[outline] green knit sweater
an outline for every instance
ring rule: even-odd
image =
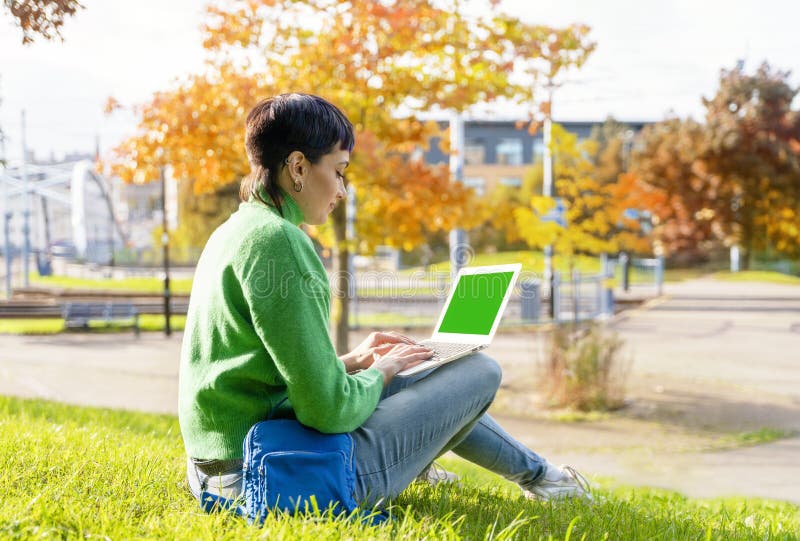
[[[275,208],[254,201],[246,202],[212,234],[199,260],[194,279],[182,348],[179,383],[179,419],[187,454],[197,459],[241,459],[243,441],[251,425],[267,418],[271,410],[285,398],[275,417],[295,417],[303,424],[326,433],[350,432],[360,426],[373,412],[378,403],[383,385],[382,375],[375,367],[349,376],[337,356],[329,336],[330,291],[325,271],[307,235],[298,227],[304,216],[290,195],[284,193],[283,218]]]

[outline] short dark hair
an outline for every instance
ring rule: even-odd
[[[321,157],[335,150],[337,143],[340,149],[352,151],[355,140],[352,124],[338,108],[322,98],[310,94],[293,93],[279,95],[262,100],[247,114],[246,125],[245,145],[252,172],[242,180],[239,197],[246,202],[251,196],[266,204],[260,193],[260,187],[271,197],[272,203],[282,214],[280,189],[277,182],[278,172],[293,151],[300,151],[312,164],[318,162]]]

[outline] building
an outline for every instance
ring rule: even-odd
[[[521,186],[524,173],[544,154],[544,145],[542,129],[533,135],[528,132],[527,123],[518,129],[516,121],[465,120],[464,124],[465,138],[464,168],[463,175],[464,184],[474,189],[478,195],[483,195],[499,184],[513,186]],[[593,128],[602,125],[602,122],[572,121],[574,122],[557,122],[568,131],[577,135],[579,140],[590,138]],[[440,150],[437,140],[433,140],[429,151],[424,154],[425,162],[433,164],[448,163],[449,157]],[[634,133],[639,132],[648,122],[624,122]],[[441,123],[442,127],[446,127],[447,123]]]

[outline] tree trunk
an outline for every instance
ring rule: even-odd
[[[350,281],[354,278],[349,273],[348,265],[349,252],[346,234],[347,217],[346,212],[346,206],[343,202],[335,208],[332,214],[332,222],[334,231],[335,243],[333,250],[332,304],[331,321],[334,337],[334,344],[337,352],[340,356],[350,351],[348,340],[349,330]]]
[[[753,254],[754,222],[752,209],[748,204],[744,209],[744,218],[742,226],[742,251],[740,259],[741,269],[745,271],[751,269],[751,262]]]

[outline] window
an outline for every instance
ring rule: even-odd
[[[500,179],[500,183],[505,186],[516,187],[518,188],[522,186],[522,179],[519,177],[503,177]]]
[[[485,145],[481,139],[466,139],[465,144],[465,165],[479,165],[485,163]]]
[[[535,138],[533,142],[533,153],[535,157],[542,156],[544,155],[544,151],[545,149],[543,139],[539,138]]]
[[[480,177],[466,177],[464,180],[464,185],[474,189],[477,195],[481,196],[485,194],[485,180]]]
[[[521,139],[517,138],[502,138],[496,147],[497,159],[497,163],[504,165],[521,165],[523,162],[523,143]]]

